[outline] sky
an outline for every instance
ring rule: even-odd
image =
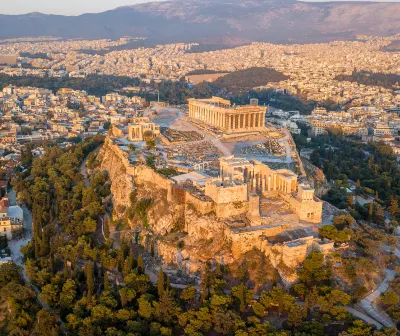
[[[0,0],[0,14],[21,14],[33,12],[39,12],[49,14],[76,15],[87,13],[100,12],[122,6],[129,5],[133,5],[142,2],[146,2],[146,0],[67,0]],[[385,0],[381,2],[400,2],[400,0]],[[309,1],[317,2],[325,0],[306,0]],[[356,1],[365,1],[363,0],[353,0]]]

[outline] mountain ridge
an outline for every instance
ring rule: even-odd
[[[37,12],[19,15],[8,15],[0,14],[0,38],[35,36],[53,36],[69,38],[118,38],[124,36],[145,37],[152,40],[164,43],[183,42],[200,42],[205,39],[227,37],[242,38],[252,41],[287,42],[303,43],[308,42],[323,42],[339,39],[354,39],[356,35],[369,35],[386,36],[400,33],[400,3],[376,2],[307,2],[292,0],[251,0],[247,1],[231,0],[169,0],[171,1],[152,2],[120,7],[100,13],[88,13],[75,16],[67,16],[41,13]]]

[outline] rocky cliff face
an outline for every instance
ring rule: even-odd
[[[98,156],[100,163],[100,169],[107,171],[112,182],[111,187],[111,192],[112,192],[114,208],[119,216],[123,214],[126,209],[130,206],[130,202],[129,195],[136,189],[133,178],[127,174],[126,166],[128,162],[127,157],[124,157],[114,144],[108,140],[106,141],[100,150]]]
[[[101,162],[100,169],[108,171],[112,183],[111,187],[114,209],[120,218],[126,217],[128,210],[131,206],[131,194],[134,193],[137,202],[143,199],[147,199],[151,200],[151,206],[146,210],[147,216],[147,225],[152,229],[155,234],[163,235],[171,231],[180,218],[182,205],[168,201],[168,192],[163,185],[159,184],[154,176],[155,172],[150,168],[146,166],[142,166],[134,167],[129,164],[128,154],[123,151],[109,139],[106,140],[99,153],[99,158]],[[143,224],[137,217],[130,220],[131,227],[139,226]]]
[[[185,219],[187,235],[181,237],[174,235],[167,236],[158,242],[158,253],[162,256],[165,263],[171,263],[178,264],[184,269],[189,272],[195,272],[203,267],[206,262],[212,259],[220,263],[227,264],[231,264],[235,262],[231,250],[229,241],[227,241],[225,233],[226,227],[214,214],[202,215],[189,208],[186,208],[184,219]]]
[[[315,195],[318,197],[322,197],[329,191],[330,187],[328,182],[322,170],[312,164],[311,163],[311,162],[304,158],[302,158],[302,160],[305,170],[306,171],[308,180],[310,184],[315,190]]]

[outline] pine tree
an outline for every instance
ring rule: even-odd
[[[309,301],[307,296],[306,298],[303,305],[303,318],[307,318],[309,313]]]
[[[69,273],[67,263],[68,262],[64,261],[64,265],[63,270],[64,278],[67,279],[69,278]]]
[[[128,258],[125,261],[123,267],[123,273],[125,276],[129,274],[133,268],[132,265],[133,263],[131,259],[131,253]]]
[[[361,186],[360,181],[361,180],[357,179],[356,184],[356,193],[359,194],[361,190]]]
[[[108,275],[108,271],[105,271],[104,274],[104,290],[106,291],[111,289],[111,286],[109,282]]]
[[[209,263],[207,263],[204,271],[202,274],[200,286],[201,297],[201,301],[204,303],[209,297],[211,284],[210,286],[210,280],[209,267]]]
[[[223,272],[222,268],[223,266],[219,263],[217,263],[216,266],[215,274],[216,278],[222,278]]]
[[[135,259],[134,254],[132,250],[131,251],[130,249],[128,258],[129,264],[130,264],[132,269],[137,267],[137,261]]]
[[[93,296],[94,292],[94,267],[92,262],[89,262],[86,266],[86,277],[87,293],[87,297],[90,298]]]
[[[164,273],[162,268],[161,266],[159,273],[158,272],[157,285],[157,289],[159,297],[161,297],[165,290],[165,280]]]
[[[372,219],[373,213],[373,203],[372,201],[369,205],[368,216],[369,219]]]
[[[246,293],[247,289],[244,284],[243,281],[240,285],[232,288],[232,295],[238,299],[240,303],[240,312],[243,313],[245,309],[246,305]]]
[[[110,237],[110,233],[109,224],[108,217],[105,217],[104,222],[104,235],[106,239],[109,239]]]
[[[144,261],[142,255],[139,255],[138,258],[138,271],[139,273],[144,274],[145,272],[145,268]]]
[[[398,201],[394,198],[393,197],[390,201],[390,204],[388,208],[390,215],[395,218],[397,217],[399,210]]]
[[[124,289],[120,289],[122,290],[119,290],[120,298],[122,307],[125,307],[127,305],[128,301],[127,297],[126,292]]]
[[[152,239],[151,244],[151,256],[154,257],[155,255],[155,244],[154,239]]]
[[[354,208],[354,203],[353,196],[351,195],[349,195],[347,199],[347,202],[351,208]]]
[[[34,245],[35,259],[39,259],[40,257],[40,248],[39,239],[37,236],[36,239],[34,241]]]

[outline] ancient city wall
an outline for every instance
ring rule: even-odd
[[[272,237],[277,235],[288,229],[288,225],[276,225],[278,226],[265,227],[263,228],[261,227],[256,230],[246,229],[229,229],[225,232],[227,241],[229,241],[231,245],[231,248],[234,258],[238,258],[255,247],[263,252],[266,252],[268,240],[267,242],[266,237]]]
[[[236,202],[242,202],[247,201],[247,188],[248,188],[246,184],[237,186],[227,187],[219,187],[213,183],[207,183],[205,190],[206,195],[210,197],[218,204]]]
[[[207,214],[213,211],[215,211],[215,203],[212,201],[204,201],[194,196],[188,191],[186,191],[185,194],[185,203],[188,205],[192,205],[196,211],[202,214]]]
[[[233,216],[237,216],[241,214],[243,214],[247,212],[249,208],[249,206],[248,202],[244,202],[238,201],[237,202],[221,204],[216,204],[215,209],[216,214],[218,218],[228,218]]]

